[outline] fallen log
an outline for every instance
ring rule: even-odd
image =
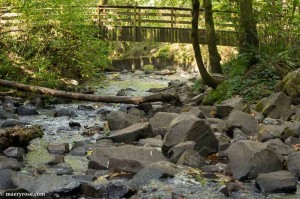
[[[137,104],[136,105],[143,103],[156,102],[168,102],[174,105],[182,105],[178,94],[165,94],[163,93],[146,96],[135,96],[131,97],[123,96],[102,96],[90,94],[85,94],[69,92],[58,90],[43,87],[37,86],[28,85],[16,82],[0,79],[0,86],[7,87],[19,90],[19,91],[23,91],[46,95],[51,96],[76,100],[85,101],[99,102],[114,103]]]

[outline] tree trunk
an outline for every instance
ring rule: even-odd
[[[10,81],[0,79],[0,86],[12,88],[22,91],[25,91],[35,93],[52,96],[57,97],[66,98],[76,100],[88,101],[99,102],[116,103],[135,104],[139,104],[144,103],[161,101],[162,102],[167,102],[171,103],[175,105],[181,105],[181,103],[178,95],[176,93],[175,95],[169,94],[155,94],[147,96],[137,96],[133,97],[119,96],[101,96],[89,94],[74,93],[46,88],[45,87],[33,86],[28,85]]]
[[[193,43],[192,41],[195,56],[196,62],[202,78],[204,83],[213,88],[216,88],[218,84],[210,75],[207,71],[203,62],[201,51],[199,43],[198,32],[198,27],[199,13],[199,9],[200,5],[199,0],[193,0],[192,19],[192,37]]]
[[[257,51],[259,46],[259,42],[257,32],[256,23],[254,17],[253,9],[252,0],[239,0],[240,14],[240,19],[242,31],[241,40],[240,42],[241,52]]]
[[[205,11],[205,21],[207,36],[208,43],[209,57],[211,69],[212,74],[213,73],[222,73],[221,64],[220,65],[221,58],[219,54],[217,49],[217,45],[216,40],[217,40],[215,30],[213,16],[212,5],[212,1],[210,0],[203,0],[203,3]]]

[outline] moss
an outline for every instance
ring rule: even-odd
[[[147,71],[151,71],[155,69],[155,67],[156,66],[152,65],[148,64],[150,65],[145,65],[143,66],[143,70]]]

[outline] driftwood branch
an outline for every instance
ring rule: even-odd
[[[69,92],[58,90],[43,87],[37,86],[33,86],[19,83],[11,81],[5,80],[0,79],[0,86],[7,87],[19,90],[19,91],[23,91],[46,95],[57,97],[83,101],[101,102],[114,103],[137,104],[162,101],[160,102],[168,102],[175,105],[180,105],[181,103],[178,95],[176,94],[162,94],[164,93],[150,95],[148,96],[135,96],[131,97],[121,96],[102,96],[90,94],[85,94]]]

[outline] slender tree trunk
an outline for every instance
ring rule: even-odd
[[[256,22],[254,17],[252,1],[254,0],[239,0],[240,13],[240,17],[242,32],[240,44],[241,50],[243,52],[255,51],[258,50],[259,45],[259,41],[257,33]]]
[[[66,98],[76,100],[88,101],[99,102],[116,103],[137,104],[160,101],[163,102],[167,102],[171,103],[175,105],[179,105],[182,103],[181,102],[178,95],[166,94],[161,93],[159,94],[155,94],[147,96],[137,96],[133,97],[119,96],[103,96],[88,94],[75,93],[58,90],[51,89],[43,87],[27,85],[11,81],[5,80],[0,79],[0,86],[7,87],[23,91],[35,93],[52,96],[57,97]]]
[[[221,58],[219,54],[217,49],[217,45],[216,40],[217,40],[215,30],[213,17],[212,6],[212,1],[210,0],[203,0],[203,3],[205,11],[205,22],[207,35],[208,45],[209,57],[211,69],[212,74],[213,73],[222,73],[221,64],[220,65]]]
[[[198,67],[199,70],[204,83],[213,88],[215,88],[219,85],[218,84],[210,75],[207,71],[204,65],[201,53],[201,51],[199,43],[198,29],[199,13],[199,9],[200,5],[199,0],[191,0],[193,1],[192,20],[192,33],[193,45],[195,57]]]
[[[192,14],[192,37],[193,43],[192,41],[195,56],[196,62],[202,78],[204,82],[204,83],[213,88],[216,88],[218,84],[210,75],[207,71],[203,62],[201,51],[199,43],[198,32],[198,27],[199,13],[199,9],[200,5],[199,0],[192,0],[193,5]]]

